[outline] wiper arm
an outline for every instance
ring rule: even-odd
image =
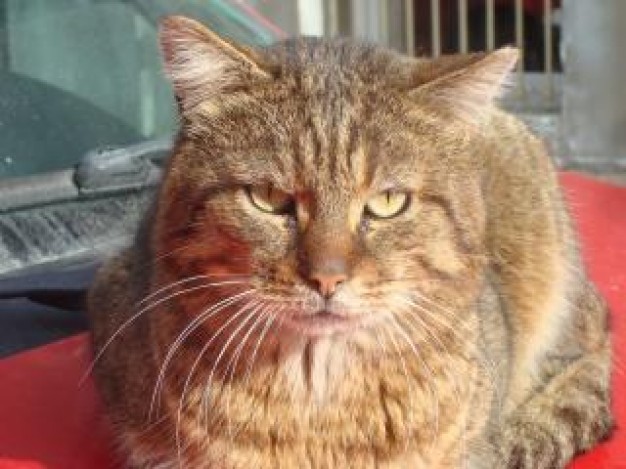
[[[137,143],[130,146],[97,148],[88,152],[75,167],[66,170],[9,179],[0,181],[0,213],[13,211],[18,209],[70,200],[74,200],[94,195],[139,190],[156,185],[160,178],[161,173],[158,163],[165,159],[171,150],[173,143],[171,137]]]
[[[124,147],[97,148],[88,152],[77,166],[74,173],[74,182],[81,194],[90,194],[141,188],[156,184],[159,180],[160,172],[154,163],[166,158],[172,148],[173,142],[170,138],[148,141]]]

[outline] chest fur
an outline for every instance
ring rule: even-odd
[[[185,403],[181,401],[181,389],[173,382],[166,391],[165,400],[171,425],[177,425],[191,465],[201,467],[268,467],[405,467],[409,459],[412,467],[445,467],[451,456],[460,452],[460,440],[468,438],[482,426],[491,401],[482,369],[474,351],[468,348],[451,353],[426,343],[420,348],[392,346],[373,357],[357,347],[322,342],[314,345],[309,344],[299,353],[278,350],[271,355],[275,361],[261,362],[254,374],[244,378],[216,379],[207,391],[207,380],[197,380],[186,393]]]

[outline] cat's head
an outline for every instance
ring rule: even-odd
[[[181,114],[180,140],[168,166],[160,194],[152,246],[155,263],[169,282],[194,277],[216,285],[201,291],[204,300],[232,302],[233,309],[253,323],[255,315],[273,319],[272,326],[306,336],[347,335],[389,321],[402,321],[412,315],[443,316],[457,304],[470,301],[478,286],[484,251],[485,210],[481,193],[481,160],[475,157],[494,109],[493,103],[518,55],[514,49],[434,60],[408,58],[381,48],[345,40],[295,39],[264,49],[249,49],[223,39],[193,20],[174,16],[161,23],[161,40],[166,71],[173,85]]]

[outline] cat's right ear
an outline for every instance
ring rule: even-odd
[[[487,116],[495,101],[508,86],[508,77],[518,60],[519,54],[518,49],[511,47],[504,47],[493,52],[445,57],[433,60],[426,69],[429,73],[420,77],[424,82],[417,87],[411,90],[412,97],[418,102],[429,105],[433,108],[447,113],[473,125],[479,123]],[[423,65],[417,69],[422,71]]]
[[[261,59],[252,50],[222,38],[197,21],[181,16],[168,16],[161,21],[159,29],[160,42],[165,70],[173,86],[175,94],[183,111],[193,108],[199,104],[223,96],[261,81],[269,80],[271,76],[263,67]]]

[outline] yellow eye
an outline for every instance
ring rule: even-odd
[[[395,192],[390,190],[378,194],[367,201],[365,209],[367,214],[374,218],[385,219],[394,217],[400,214],[408,207],[409,201],[409,194],[402,192]]]
[[[263,212],[275,214],[284,214],[290,210],[294,199],[287,193],[273,187],[269,184],[265,184],[258,186],[251,186],[247,188],[247,193],[252,205]]]

